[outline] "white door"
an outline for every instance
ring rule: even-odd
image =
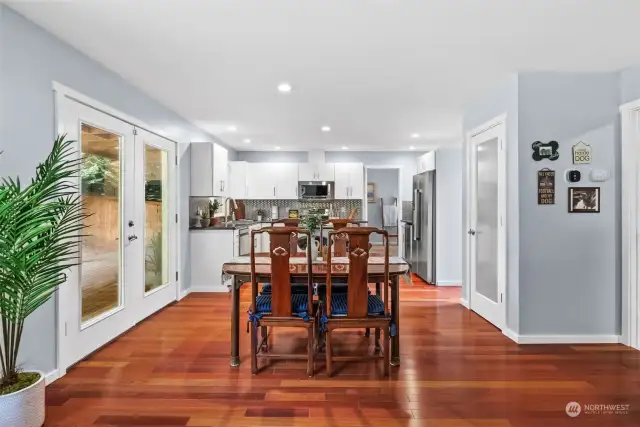
[[[504,122],[471,137],[470,142],[470,227],[468,231],[470,255],[469,259],[470,285],[470,305],[471,309],[498,327],[504,328],[506,303],[504,298],[505,284],[505,246],[504,193],[505,189],[504,154]]]
[[[59,316],[64,332],[59,338],[59,367],[63,370],[124,332],[147,316],[176,298],[176,281],[169,271],[174,271],[175,226],[171,219],[175,217],[174,181],[175,144],[140,130],[136,136],[133,126],[115,118],[66,98],[61,98],[58,104],[59,131],[78,141],[78,154],[82,159],[81,173],[77,182],[87,209],[92,215],[85,220],[89,226],[81,240],[80,265],[69,273],[68,280],[59,290]]]

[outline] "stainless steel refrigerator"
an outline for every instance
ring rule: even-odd
[[[436,280],[435,259],[435,171],[427,171],[413,176],[412,221],[411,249],[410,262],[412,272],[416,274],[426,282],[435,284]]]

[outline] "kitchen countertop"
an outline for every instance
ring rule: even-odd
[[[411,220],[400,220],[400,222],[405,223],[411,225],[413,224],[413,221]]]
[[[260,222],[254,222],[250,223],[246,223],[231,225],[226,227],[221,225],[220,226],[198,227],[191,226],[189,229],[191,231],[195,231],[199,230],[204,231],[228,231],[244,229],[256,225],[260,225]]]

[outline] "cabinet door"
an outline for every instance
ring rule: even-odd
[[[365,194],[364,173],[363,164],[357,163],[351,165],[349,172],[349,183],[350,187],[349,196],[350,199],[363,199]]]
[[[318,174],[318,179],[316,180],[323,181],[335,181],[335,165],[331,163],[320,163],[316,165],[316,169]]]
[[[228,193],[228,150],[217,144],[213,144],[213,173],[214,179],[213,184],[214,196],[226,197]]]
[[[275,199],[276,178],[273,169],[272,164],[268,163],[247,163],[247,197],[250,199]]]
[[[298,166],[298,176],[300,181],[315,181],[319,180],[318,176],[318,172],[316,166],[318,165],[311,163],[299,163]]]
[[[247,198],[247,162],[241,161],[229,162],[229,183],[227,195],[235,199],[243,199]]]
[[[337,199],[348,199],[350,193],[349,188],[350,184],[349,180],[350,176],[351,164],[347,163],[335,163],[334,198]]]
[[[214,181],[212,164],[213,156],[213,144],[209,143],[190,143],[191,157],[190,186],[191,191],[190,195],[196,197],[210,197],[214,195],[213,181]]]
[[[276,198],[281,199],[298,199],[297,190],[298,192],[298,165],[294,163],[280,163],[278,164],[272,164],[271,169],[276,179]]]

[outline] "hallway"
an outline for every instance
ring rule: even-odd
[[[537,426],[640,426],[640,353],[620,345],[592,345],[518,346],[478,316],[459,305],[459,288],[437,288],[417,282],[402,282],[401,344],[402,366],[393,370],[389,381],[382,378],[379,364],[362,363],[339,366],[335,378],[328,379],[324,374],[324,361],[318,358],[315,379],[307,379],[304,362],[282,362],[274,364],[255,377],[250,374],[247,334],[241,331],[242,366],[236,370],[229,366],[229,319],[231,302],[229,294],[193,294],[153,316],[114,342],[75,366],[68,374],[47,388],[47,426],[257,426],[332,426],[349,427],[372,426],[522,427]],[[580,415],[579,424],[565,414],[565,407],[571,400],[586,404],[630,404],[628,415]],[[341,343],[336,352],[366,351],[367,341],[360,333],[344,331],[337,334]],[[305,349],[303,332],[274,336],[273,345]],[[243,291],[243,310],[248,306],[249,290],[247,286]]]

